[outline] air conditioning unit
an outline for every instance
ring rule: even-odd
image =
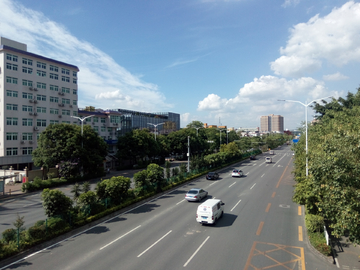
[[[37,112],[34,112],[33,115],[36,116],[37,116]]]
[[[39,129],[36,125],[34,128],[35,131],[38,131]]]
[[[30,139],[29,144],[33,144],[33,141],[31,140]]]
[[[62,115],[58,115],[59,118],[62,118]]]
[[[38,89],[37,88],[33,88],[34,91],[38,91]]]
[[[36,104],[37,102],[37,100],[32,101]]]
[[[30,98],[29,102],[32,103],[35,101],[31,99]]]
[[[33,113],[31,112],[29,112],[29,115],[33,115]]]
[[[30,88],[28,89],[32,91],[34,89],[32,87],[28,87]]]
[[[68,106],[71,108],[74,106],[70,105]]]
[[[114,123],[115,126],[119,125],[117,124],[119,123]]]
[[[64,107],[64,104],[61,103],[57,104],[61,107]]]
[[[23,139],[22,141],[20,141],[21,144],[25,144],[24,143]]]

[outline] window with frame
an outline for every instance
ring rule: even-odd
[[[6,81],[7,83],[16,84],[18,83],[18,79],[16,78],[7,76],[6,79]]]
[[[47,69],[46,68],[46,63],[41,62],[37,62],[37,68]]]
[[[46,83],[37,82],[37,88],[42,89],[46,89]]]
[[[54,97],[50,96],[50,102],[59,103],[59,98],[58,97]]]
[[[46,101],[46,95],[37,95],[37,97],[36,97],[38,101]]]
[[[70,70],[68,69],[62,68],[61,70],[62,74],[70,75],[68,74],[70,74]]]
[[[6,119],[7,125],[11,125],[16,126],[18,125],[18,118],[14,117],[7,117]]]
[[[46,72],[45,71],[37,70],[37,76],[44,77],[46,77]]]
[[[78,112],[77,111],[73,111],[73,116],[78,116]]]
[[[70,99],[68,99],[62,98],[62,104],[70,104]]]
[[[65,76],[62,76],[62,81],[66,82],[70,82],[70,78]]]
[[[37,107],[37,113],[46,113],[46,107]]]
[[[114,115],[110,115],[110,123],[120,123],[120,116]]]
[[[39,127],[46,127],[46,119],[37,119],[37,121],[36,125]]]
[[[70,88],[62,87],[62,93],[70,93]]]
[[[100,118],[100,122],[102,123],[106,123],[106,118]]]
[[[33,111],[33,107],[32,106],[22,105],[22,111],[27,112],[32,112]]]
[[[50,90],[54,91],[58,91],[59,87],[58,89],[58,86],[54,85],[50,85]]]
[[[70,115],[70,110],[62,110],[62,115]]]
[[[10,63],[6,63],[6,67],[7,69],[17,71],[18,69],[18,65]]]
[[[110,127],[108,127],[107,130],[108,132],[112,132],[112,128]]]
[[[18,56],[7,53],[6,55],[6,59],[11,61],[18,62]]]
[[[50,109],[50,114],[53,114],[58,115],[59,113],[59,109],[51,108]]]
[[[73,77],[77,77],[77,72],[75,71],[73,71]]]
[[[93,117],[88,117],[87,119],[86,117],[86,122],[91,122],[91,118]]]
[[[77,89],[73,89],[73,94],[76,95],[77,95]]]
[[[33,82],[29,80],[24,80],[23,78],[22,83],[22,85],[32,87],[33,86]]]
[[[16,148],[6,148],[6,155],[9,156],[13,156],[18,155],[18,148],[14,147]]]
[[[32,66],[33,64],[33,60],[25,58],[22,58],[22,63],[28,65]]]
[[[7,132],[6,135],[6,140],[18,140],[18,133],[16,132]]]
[[[29,118],[23,118],[22,121],[22,126],[33,126],[33,119]]]
[[[58,67],[56,66],[50,65],[49,70],[50,68],[50,71],[58,72]]]
[[[22,67],[22,72],[28,74],[32,74],[33,73],[33,69],[28,67]]]
[[[7,110],[18,111],[18,104],[6,104],[6,108]]]
[[[77,79],[73,78],[73,83],[76,84],[77,84]]]
[[[22,133],[22,140],[26,141],[31,140],[33,140],[33,134],[31,133]]]
[[[59,124],[59,121],[57,120],[50,120],[50,124]]]
[[[18,97],[18,92],[17,91],[7,90],[6,91],[6,95],[9,97]]]
[[[77,100],[73,100],[73,104],[71,105],[77,106]]]
[[[22,154],[25,155],[31,155],[33,150],[33,147],[23,147],[22,150]]]
[[[97,122],[99,122],[99,118],[97,117],[91,117],[93,118],[93,122],[99,123]]]
[[[58,74],[50,73],[49,76],[52,80],[53,79],[58,80]]]
[[[101,132],[106,132],[106,127],[102,126],[101,127]]]
[[[95,132],[99,132],[99,130],[98,126],[94,126],[93,129]]]
[[[28,99],[33,99],[33,95],[34,94],[30,93],[23,92],[22,95],[23,98]]]

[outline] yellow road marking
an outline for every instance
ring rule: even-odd
[[[303,237],[302,226],[299,226],[298,229],[299,237],[299,241],[303,241]]]
[[[298,215],[301,216],[302,215],[302,211],[301,206],[298,206]]]
[[[269,212],[269,211],[271,204],[272,203],[268,203],[268,205],[265,212]]]
[[[260,235],[260,234],[262,230],[263,224],[264,226],[264,222],[260,222],[258,229],[256,233],[256,235]]]
[[[272,197],[273,199],[275,196],[276,192],[273,192]]]

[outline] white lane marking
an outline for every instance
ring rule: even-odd
[[[245,174],[246,176],[250,173],[249,172]]]
[[[229,188],[237,183],[235,182],[229,186]]]
[[[99,249],[100,250],[101,250],[112,244],[125,236],[134,231],[140,227],[142,226],[140,224],[139,226],[135,228],[121,236],[111,242],[104,246]]]
[[[241,201],[240,199],[236,204],[230,211],[231,213],[235,208]]]
[[[209,185],[210,186],[211,186],[217,183],[218,182],[214,182]]]
[[[184,201],[186,200],[184,199],[179,202],[175,204],[177,205],[183,202]]]
[[[255,182],[255,184],[249,189],[253,189],[253,188],[256,184]]]
[[[256,164],[256,163],[252,165],[254,166],[258,165]]]
[[[193,258],[202,247],[207,241],[210,237],[209,235],[205,240],[193,254],[183,266],[184,267],[186,267],[188,264]]]
[[[260,177],[262,178],[265,174],[264,174]]]
[[[163,236],[148,248],[136,257],[140,257],[141,256],[149,250],[164,238],[173,231],[171,229],[168,233]]]

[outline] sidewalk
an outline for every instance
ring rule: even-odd
[[[351,270],[360,270],[360,246],[352,244],[347,236],[344,236],[339,239],[333,238],[332,237],[331,242],[335,257],[336,264],[338,268],[342,269]]]

